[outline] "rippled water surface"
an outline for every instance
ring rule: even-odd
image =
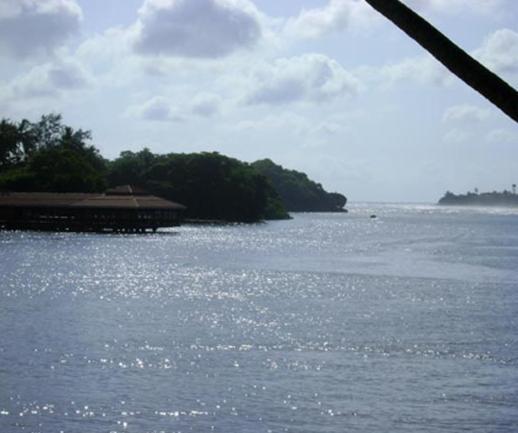
[[[150,432],[445,432],[518,432],[518,214],[512,211],[440,208],[430,206],[356,205],[349,214],[296,214],[293,220],[256,225],[186,226],[153,235],[113,235],[0,232],[0,432],[6,432]]]

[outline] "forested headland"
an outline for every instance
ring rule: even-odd
[[[344,195],[337,193],[329,193],[325,191],[321,184],[315,182],[308,178],[306,174],[298,171],[286,169],[281,166],[276,164],[269,159],[262,159],[251,164],[257,171],[269,179],[280,196],[285,208],[290,212],[343,212],[347,201]]]
[[[154,154],[147,148],[137,152],[124,151],[114,160],[105,159],[91,142],[92,138],[90,131],[76,130],[63,124],[61,116],[56,114],[43,115],[37,123],[24,120],[17,122],[6,119],[0,120],[0,190],[6,191],[63,192],[102,192],[109,187],[126,184],[137,185],[151,193],[187,205],[186,218],[244,222],[289,218],[288,211],[341,211],[347,199],[339,193],[327,193],[320,184],[313,182],[303,173],[285,169],[269,160],[261,160],[250,164],[215,152]]]

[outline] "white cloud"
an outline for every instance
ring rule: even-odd
[[[367,80],[380,83],[386,86],[410,80],[422,84],[446,85],[451,83],[454,75],[446,69],[442,64],[429,54],[408,58],[393,64],[388,64],[381,67],[361,67],[357,69],[357,75]],[[518,79],[518,33],[508,29],[500,29],[487,37],[481,47],[471,54],[493,71],[507,78],[513,85]]]
[[[82,12],[75,0],[0,0],[0,51],[16,58],[23,58],[36,53],[48,53],[63,44],[70,35],[77,31],[82,17]]]
[[[326,137],[333,136],[348,129],[340,124],[324,121],[315,126],[311,131],[311,133],[317,136],[322,136]]]
[[[329,0],[325,6],[317,8],[304,9],[295,17],[290,18],[285,24],[285,33],[289,36],[304,38],[317,38],[330,33],[354,27],[364,28],[373,24],[375,20],[380,19],[380,15],[363,0]],[[493,14],[501,9],[506,0],[406,0],[403,2],[416,11],[429,11],[448,14],[471,13],[486,15]]]
[[[135,46],[136,51],[142,54],[203,58],[215,58],[225,56],[239,49],[251,46],[258,41],[262,33],[257,10],[248,0],[146,0],[139,12],[139,20],[136,27],[137,31]]]
[[[465,13],[474,13],[486,15],[492,13],[496,10],[501,7],[504,2],[501,0],[403,0],[410,7],[417,10],[431,10],[435,12],[450,14]]]
[[[76,50],[76,57],[82,62],[89,65],[93,69],[95,69],[97,73],[102,72],[109,66],[115,63],[120,63],[129,57],[131,53],[130,43],[131,33],[126,29],[115,27],[109,29],[102,33],[94,35],[83,41]]]
[[[328,4],[321,8],[307,9],[303,9],[297,17],[292,18],[287,21],[285,29],[287,34],[304,38],[316,38],[329,33],[346,29],[351,25],[361,25],[370,22],[376,15],[370,6],[364,0],[330,0]]]
[[[188,102],[172,104],[172,99],[161,96],[156,96],[139,105],[133,105],[127,110],[126,114],[132,117],[136,117],[145,120],[165,122],[185,122],[191,116],[210,117],[220,112],[221,98],[215,94],[205,93],[201,93],[196,95]]]
[[[406,82],[409,80],[422,84],[430,84],[442,86],[448,84],[451,80],[451,75],[448,70],[430,55],[421,56],[404,59],[397,63],[389,64],[379,67],[364,67],[358,69],[358,74],[366,79],[370,81],[377,82],[383,86],[387,87],[402,82]]]
[[[443,118],[443,122],[450,123],[456,122],[459,123],[477,123],[484,120],[488,118],[490,114],[489,110],[467,104],[462,105],[458,105],[450,107],[444,112]]]
[[[221,102],[221,98],[216,95],[207,93],[203,93],[195,96],[193,100],[190,108],[192,113],[204,117],[210,117],[218,113],[220,109]]]
[[[230,129],[239,131],[254,132],[275,131],[276,134],[279,131],[290,131],[290,133],[301,135],[308,133],[308,119],[291,112],[283,112],[279,114],[270,114],[263,117],[255,117],[252,119],[242,120],[234,124],[230,125]]]
[[[445,134],[443,138],[444,142],[451,144],[459,144],[467,142],[471,137],[471,135],[467,130],[458,128],[455,128],[450,130]]]
[[[32,69],[25,74],[17,77],[6,86],[8,97],[14,99],[21,98],[26,99],[50,96],[56,96],[58,92],[49,82],[48,75],[49,65],[40,65]]]
[[[325,6],[319,8],[303,9],[298,16],[290,18],[286,24],[285,29],[286,35],[304,38],[317,38],[330,33],[356,27],[365,28],[381,17],[363,0],[329,0]],[[417,11],[429,10],[434,12],[451,14],[466,13],[488,14],[493,13],[501,7],[505,0],[406,0],[407,5]]]
[[[494,129],[487,133],[486,137],[486,141],[490,143],[499,145],[504,144],[510,144],[515,145],[518,141],[518,135],[515,131],[511,131],[507,129],[503,129],[499,128],[500,129]]]
[[[72,63],[63,63],[63,62],[56,65],[52,65],[48,70],[48,79],[52,86],[58,89],[76,89],[81,88],[87,85],[88,81],[86,74],[82,68],[76,64]]]
[[[16,78],[7,84],[2,93],[6,99],[29,99],[45,97],[58,97],[67,91],[76,90],[86,87],[89,83],[90,79],[80,65],[72,61],[61,61],[53,63],[48,63],[34,67],[26,73]]]
[[[166,98],[158,96],[152,98],[140,105],[136,105],[129,107],[126,114],[132,117],[140,118],[144,120],[164,122],[180,122],[184,120],[183,117],[178,114],[172,109],[170,101]]]
[[[514,78],[518,77],[518,33],[509,29],[500,29],[488,36],[480,48],[474,52],[474,55],[484,64],[495,72]]]
[[[351,73],[347,71],[336,61],[320,54],[308,54],[297,57],[279,59],[257,71],[253,80],[253,87],[246,98],[247,104],[283,104],[306,100],[316,102],[328,100],[338,97],[354,95],[358,91],[360,86],[358,81]]]

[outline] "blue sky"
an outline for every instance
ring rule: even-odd
[[[436,201],[447,189],[454,191],[503,189],[518,181],[518,125],[444,69],[423,50],[361,0],[0,0],[0,115],[15,120],[26,118],[33,120],[48,112],[61,112],[67,125],[92,130],[95,144],[106,157],[114,158],[123,150],[138,150],[145,146],[156,152],[216,151],[248,161],[268,157],[287,167],[304,171],[328,189],[345,193],[353,201]],[[518,3],[513,0],[408,0],[404,1],[513,86],[518,87]]]

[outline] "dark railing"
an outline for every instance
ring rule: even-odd
[[[143,232],[149,230],[155,231],[159,228],[180,226],[181,218],[180,212],[172,210],[119,209],[121,210],[107,209],[54,208],[38,207],[24,207],[12,208],[0,208],[0,228],[7,229],[21,229],[55,231],[102,232],[106,231],[121,232]]]

